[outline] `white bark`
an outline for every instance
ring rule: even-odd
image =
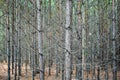
[[[43,53],[43,47],[42,43],[43,43],[42,31],[42,27],[41,23],[42,25],[41,20],[41,7],[40,3],[41,5],[41,0],[36,0],[37,8],[37,26],[39,31],[38,32],[38,48],[39,56],[39,60],[40,74],[40,80],[44,80],[44,59],[43,56],[44,58]]]
[[[65,46],[66,50],[65,61],[65,66],[66,76],[66,80],[71,80],[71,0],[67,0],[66,3],[66,26],[65,35],[66,33],[65,40]]]

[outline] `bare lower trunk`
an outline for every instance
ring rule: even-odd
[[[14,24],[15,18],[14,14],[15,10],[14,9],[14,5],[15,1],[13,0],[12,1],[12,5],[13,3],[12,8],[12,75],[14,72],[14,58],[15,46],[15,28]]]
[[[116,32],[115,27],[116,27],[115,14],[115,0],[113,0],[112,3],[112,7],[113,13],[112,11],[113,15],[112,13],[113,18],[111,19],[113,19],[112,24],[113,28],[112,26],[113,33],[112,31],[113,37],[113,43],[112,41],[113,47],[113,80],[117,80],[117,72],[116,59],[116,54],[115,47],[116,49],[115,45],[116,47],[115,42],[116,42],[115,38],[116,34],[115,35]]]
[[[6,33],[7,39],[7,49],[8,61],[8,76],[7,80],[11,80],[10,75],[11,77],[10,72],[10,61],[11,57],[9,56],[11,56],[10,47],[10,31],[9,18],[9,0],[7,0],[7,8],[8,14],[6,18],[6,22],[7,30],[6,28],[7,35]]]
[[[72,30],[71,25],[71,17],[72,5],[72,1],[71,0],[67,0],[66,3],[66,26],[65,35],[66,33],[65,38],[65,46],[66,50],[65,61],[65,70],[66,72],[65,77],[66,75],[65,79],[67,80],[71,80],[71,28]]]
[[[43,41],[42,33],[43,33],[42,29],[41,16],[41,6],[42,0],[36,0],[37,8],[37,26],[39,31],[38,32],[38,48],[39,56],[39,60],[40,74],[40,80],[44,80],[44,61],[43,48],[43,43],[42,45]]]
[[[81,1],[79,1],[77,5],[79,13],[78,14],[78,29],[77,33],[78,37],[79,48],[79,52],[77,58],[77,64],[79,65],[76,66],[77,70],[77,74],[75,75],[77,75],[77,79],[80,80],[82,80],[83,76],[83,72],[82,67],[83,67],[82,62],[82,56],[83,58],[82,49],[82,19],[81,6],[80,8],[81,4]]]

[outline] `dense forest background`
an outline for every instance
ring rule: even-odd
[[[6,76],[5,78],[1,78],[3,74],[1,70],[0,75],[0,80],[120,80],[120,0],[0,0],[0,63],[0,70],[2,66],[7,66],[7,68],[4,67],[4,69]]]

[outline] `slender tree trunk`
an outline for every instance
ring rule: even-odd
[[[20,80],[21,72],[21,35],[22,37],[21,31],[22,33],[21,28],[21,6],[19,5],[18,10],[20,11],[18,15],[18,23],[19,21],[18,28],[18,40],[19,38],[18,43],[18,80]],[[18,1],[18,2],[20,5],[21,1]]]
[[[39,31],[38,32],[38,48],[39,56],[39,60],[40,74],[40,80],[44,80],[44,61],[43,48],[43,43],[42,45],[43,41],[42,33],[43,33],[41,22],[41,8],[42,0],[36,0],[37,8],[37,26]]]
[[[81,6],[81,1],[79,1],[78,4],[77,3],[79,13],[78,14],[78,29],[77,33],[78,33],[79,47],[79,52],[77,58],[77,64],[79,65],[76,66],[77,70],[77,74],[76,75],[78,80],[82,80],[83,73],[82,72],[82,19]]]
[[[14,80],[17,80],[17,60],[18,56],[17,58],[18,48],[18,29],[17,24],[16,22],[15,24],[16,28],[14,29],[16,30],[15,37],[15,55],[14,53],[15,57],[15,69],[14,72],[15,70],[14,75]],[[18,13],[17,14],[17,10],[16,8],[15,15],[17,16]],[[17,6],[17,1],[15,0],[15,6]],[[17,17],[15,19],[15,20],[17,23]]]
[[[35,62],[35,50],[36,52],[35,47],[35,40],[36,36],[35,38],[36,32],[35,28],[32,28],[32,80],[35,80],[35,76],[38,71],[37,70],[35,67],[36,67]],[[35,10],[33,10],[32,14],[33,13],[32,23],[35,27],[36,23],[35,20],[36,22],[35,18],[36,20]],[[33,0],[33,3],[35,9],[35,3],[37,2]]]
[[[98,55],[97,60],[98,58],[98,64],[97,67],[98,65],[97,70],[97,79],[100,80],[100,61],[101,63],[100,58],[101,60],[100,53],[100,26],[101,28],[100,20],[101,16],[100,18],[101,13],[100,15],[101,11],[100,10],[100,0],[98,0],[98,15],[99,13],[98,18],[98,24],[99,22],[98,26],[98,30],[97,28],[98,32],[98,38],[97,42],[98,46],[98,50],[97,51]]]
[[[50,48],[49,53],[49,64],[48,62],[49,66],[49,70],[48,74],[50,77],[51,73],[51,68],[52,58],[51,60],[52,56],[52,48]],[[48,22],[48,26],[51,27],[51,0],[49,0],[48,4],[49,8],[49,13]],[[52,44],[52,39],[50,35],[50,37],[49,40],[50,38],[49,43],[49,48]],[[51,35],[52,35],[52,34],[51,33]]]
[[[35,31],[33,27],[32,32],[32,47],[31,45],[32,51],[32,80],[35,80],[35,74],[36,76],[35,69],[35,62],[34,64],[35,56],[35,39],[34,41],[35,37]],[[34,19],[33,22],[34,23]],[[35,24],[33,24],[33,25],[34,25]]]
[[[59,0],[60,2],[60,6],[59,4],[60,8],[60,24],[62,33],[61,34],[62,41],[64,44],[65,40],[65,36],[63,35],[65,35],[65,31],[62,24],[63,15],[62,14],[63,10],[62,12],[62,2],[63,1]],[[60,80],[65,80],[65,53],[62,49],[61,54],[62,52],[62,59],[61,57],[62,61],[61,67],[62,65],[61,69],[62,73],[61,71],[62,77],[62,79]],[[66,47],[64,46],[66,45],[62,44],[63,47]]]
[[[15,37],[16,35],[15,40],[15,69],[14,76],[14,80],[17,80],[17,60],[18,56],[17,58],[18,48],[18,41],[17,43],[18,39],[18,31],[17,31]],[[17,28],[15,29],[17,30]]]
[[[28,76],[27,72],[28,72],[27,68],[28,62],[28,54],[27,56],[28,52],[27,54],[27,49],[26,47],[25,52],[25,72],[26,78]],[[25,46],[27,47],[27,44]],[[26,31],[25,32],[26,34]]]
[[[117,21],[118,33],[119,37],[118,38],[118,44],[120,44],[120,0],[118,0],[117,3],[117,19],[118,17]],[[119,45],[117,53],[118,57],[118,59],[119,59],[120,59],[120,45]],[[120,70],[120,60],[117,61],[119,62],[117,62],[118,66],[117,65],[119,72]]]
[[[34,28],[32,34],[33,32],[33,34],[32,38],[33,36],[32,41],[32,80],[35,80],[34,76],[37,74],[33,71],[35,71],[35,67],[34,60],[35,56],[33,55],[35,55],[35,51],[33,50],[35,50],[34,45],[34,36],[35,38],[34,33]]]
[[[29,58],[28,60],[28,53],[27,49],[28,51],[27,44],[26,42],[25,44],[25,48],[26,46],[25,51],[25,75],[27,76],[25,76],[27,80],[28,75],[27,73],[29,71],[27,70],[28,68],[27,67]],[[28,28],[26,23],[24,21],[25,27],[25,34],[27,37],[27,32]],[[25,1],[25,3],[26,3],[26,2]]]
[[[107,38],[107,52],[106,50],[107,56],[107,61],[109,60],[110,48],[110,27],[109,23],[110,25],[110,21],[111,20],[107,19],[108,26],[107,35],[108,35]],[[108,74],[109,70],[108,72],[109,68],[108,69],[109,65],[108,63],[107,63],[105,69],[106,67],[105,74],[105,79],[108,80],[109,80],[109,72]],[[109,4],[109,0],[107,3]],[[108,15],[108,12],[107,13]]]
[[[62,79],[60,80],[64,80],[65,78],[65,53],[66,52],[62,51]],[[64,31],[62,27],[63,34],[62,32],[62,41],[64,42],[65,37],[64,36]],[[62,46],[64,46],[63,44]]]
[[[67,80],[71,80],[71,31],[72,27],[71,29],[72,25],[71,27],[72,19],[71,21],[72,16],[71,18],[72,14],[71,16],[72,11],[71,13],[72,9],[72,0],[66,0],[66,26],[65,30],[66,28],[65,32],[66,36],[65,34],[65,46],[66,50],[65,59],[65,70],[66,72],[65,77],[66,75],[65,79]]]
[[[10,61],[11,57],[9,56],[11,56],[10,47],[10,27],[9,23],[10,25],[9,21],[10,23],[9,18],[9,12],[10,14],[9,9],[10,9],[9,6],[10,8],[9,4],[9,0],[7,0],[6,5],[7,3],[7,11],[8,13],[6,17],[6,24],[7,36],[6,34],[7,38],[7,49],[8,61],[8,79],[6,80],[11,80],[10,76],[11,78],[10,71]]]
[[[115,28],[116,26],[115,13],[115,0],[112,0],[112,20],[113,18],[112,23],[112,27],[113,33],[112,31],[113,39],[112,37],[113,50],[113,80],[117,80],[117,72],[116,59],[116,50],[115,52],[116,46],[115,48],[116,44],[115,46],[116,40],[115,39],[116,33],[115,35],[116,31],[115,29],[117,28]]]
[[[63,57],[65,57],[63,52],[62,59],[62,80],[64,80],[64,73],[65,69],[64,71],[65,67],[64,69],[64,64],[65,58]]]
[[[58,71],[59,73],[58,66],[59,68],[58,64],[59,60],[58,62],[58,52],[57,48],[58,50],[57,44],[55,48],[56,60],[56,77],[58,77]]]
[[[58,4],[58,8],[59,18],[59,26],[60,24],[59,29],[62,31],[62,27],[61,29],[62,23],[61,25],[62,19],[62,7],[61,2],[63,1],[59,0]],[[58,60],[58,71],[60,74],[61,68],[60,65],[61,67],[60,62],[60,57]],[[60,34],[59,37],[62,37]],[[64,32],[62,32],[62,33],[63,33]],[[62,51],[61,50],[61,52],[62,52]]]
[[[15,13],[14,6],[15,1],[13,0],[12,1],[12,75],[14,73],[13,69],[14,71],[14,58],[15,46],[15,27],[14,24],[15,26],[14,22],[15,20],[14,13]]]
[[[48,62],[49,66],[49,70],[48,74],[50,77],[51,73],[51,49],[50,47],[49,54],[49,64]],[[51,40],[49,40],[49,48],[51,45]]]

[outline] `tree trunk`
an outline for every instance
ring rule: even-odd
[[[39,31],[38,32],[38,48],[39,56],[39,60],[40,74],[40,80],[44,80],[44,61],[43,48],[43,43],[42,45],[43,41],[42,33],[43,33],[41,22],[41,8],[42,0],[36,0],[37,8],[37,26]]]
[[[56,44],[55,51],[56,57],[55,55],[56,59],[56,77],[58,77],[58,73],[59,71],[58,66],[59,68],[58,64],[59,62],[58,58],[59,60],[58,55],[58,48]]]
[[[98,38],[97,42],[98,46],[98,50],[97,51],[98,55],[97,60],[98,58],[98,64],[97,67],[98,65],[97,70],[97,79],[100,80],[100,61],[101,63],[100,58],[101,60],[100,54],[101,56],[100,47],[100,29],[101,25],[100,22],[101,16],[100,12],[101,14],[100,5],[100,0],[98,0],[98,24],[99,22],[98,26],[98,30],[97,28],[98,32],[97,35],[98,33]]]
[[[49,66],[49,70],[48,74],[50,77],[51,73],[51,69],[52,57],[52,48],[50,48],[49,53],[49,64],[48,62]],[[49,15],[48,20],[48,26],[51,27],[51,0],[49,0],[48,4],[49,8],[49,12],[48,17]],[[49,48],[52,44],[52,37],[51,39],[52,33],[51,36],[48,38],[50,39],[49,42]]]
[[[15,27],[16,25],[15,30],[16,30],[15,37],[15,55],[14,53],[15,57],[14,55],[15,59],[15,68],[14,72],[15,70],[14,75],[14,80],[17,80],[17,64],[18,52],[18,30],[17,23],[15,23]],[[19,10],[17,8],[15,11],[15,15],[17,16],[18,15],[17,11]],[[17,1],[15,0],[15,6],[17,6]],[[17,22],[17,17],[15,18],[15,22]]]
[[[15,25],[14,27],[15,24],[14,23],[15,19],[14,12],[15,14],[14,5],[15,2],[16,1],[12,0],[12,75],[14,73],[13,69],[14,71],[14,58],[15,46]]]
[[[117,5],[118,5],[117,8],[117,19],[118,17],[117,21],[118,33],[117,35],[119,35],[118,38],[118,45],[117,43],[118,47],[117,45],[118,48],[116,52],[117,52],[118,58],[120,59],[120,45],[119,46],[120,42],[120,0],[118,0]],[[118,66],[117,66],[119,71],[120,71],[120,60],[117,62]]]
[[[116,26],[115,13],[115,0],[112,0],[112,31],[113,29],[112,35],[113,37],[112,38],[113,52],[113,80],[117,80],[117,70],[116,66],[117,68],[116,63],[116,49],[115,51],[116,48],[116,44],[115,46],[116,40],[115,39],[116,33],[115,35],[116,31],[115,29],[117,28],[115,28]]]
[[[81,1],[79,1],[77,5],[78,7],[78,31],[77,32],[79,44],[79,52],[77,58],[77,64],[79,65],[76,66],[77,70],[77,74],[76,75],[78,80],[82,80],[83,79],[82,66],[82,19],[81,6]]]
[[[19,21],[18,28],[18,80],[20,80],[21,72],[21,35],[22,37],[21,31],[22,33],[21,28],[21,12],[20,12],[18,14],[18,23]],[[21,10],[21,5],[19,5],[18,10],[20,11]],[[17,2],[22,3],[20,1]]]
[[[10,76],[11,78],[10,71],[10,61],[11,57],[10,46],[10,25],[9,21],[10,23],[9,16],[9,12],[10,14],[9,9],[10,6],[9,5],[9,0],[7,0],[6,5],[7,3],[7,11],[8,13],[6,19],[6,26],[7,26],[6,30],[7,34],[6,33],[7,39],[7,49],[8,61],[8,79],[6,80],[11,80],[11,79]]]
[[[51,73],[51,49],[50,47],[49,54],[49,64],[48,62],[49,70],[48,74],[50,77]],[[51,43],[51,40],[49,40],[49,48],[52,44]]]
[[[72,11],[71,13],[72,9],[72,0],[66,0],[66,26],[65,30],[66,28],[65,32],[66,36],[65,34],[65,46],[66,50],[65,59],[65,70],[66,72],[65,77],[66,75],[65,79],[67,80],[71,80],[71,28],[72,30],[71,26],[72,20],[71,21],[72,16],[71,18],[72,14],[71,16]]]

